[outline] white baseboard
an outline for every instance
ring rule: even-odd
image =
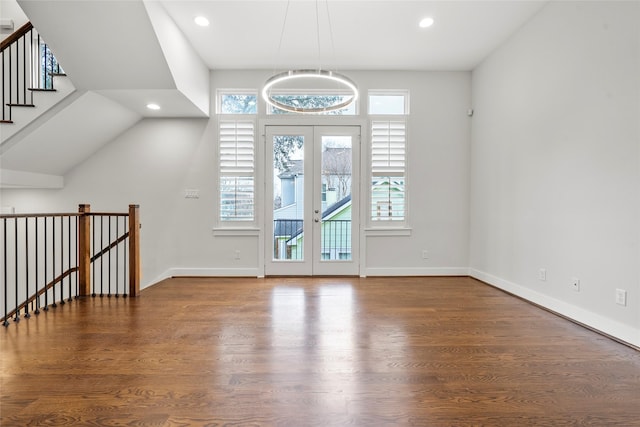
[[[156,283],[167,278],[184,276],[193,277],[260,277],[262,273],[261,269],[253,268],[171,268],[159,276],[157,280],[151,283]]]
[[[468,271],[469,276],[479,280],[522,298],[596,330],[630,344],[636,347],[640,347],[640,330],[578,307],[540,293],[528,288],[475,269],[470,268]]]
[[[423,268],[365,268],[364,274],[360,277],[371,276],[467,276],[469,273],[467,267],[456,267],[430,268],[427,267]]]

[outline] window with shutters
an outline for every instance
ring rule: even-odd
[[[384,222],[388,224],[403,225],[406,219],[406,122],[402,120],[390,121],[384,120],[372,120],[371,125],[371,186],[370,190],[371,204],[370,219],[373,224]]]
[[[254,120],[221,120],[219,126],[219,194],[220,198],[219,211],[221,222],[234,221],[254,221],[255,215],[255,126]]]

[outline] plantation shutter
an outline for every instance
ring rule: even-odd
[[[255,190],[254,186],[255,164],[255,126],[253,121],[221,121],[219,130],[220,202],[220,220],[247,221],[254,221],[254,212]]]
[[[405,195],[406,157],[406,123],[402,121],[373,121],[371,129],[371,217],[373,221],[385,220],[390,221],[401,221],[405,219]]]

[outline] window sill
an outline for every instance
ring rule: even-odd
[[[213,235],[216,236],[258,236],[260,232],[260,228],[236,227],[227,227],[223,228],[213,228]]]
[[[412,229],[408,227],[371,227],[369,228],[365,228],[364,232],[367,237],[374,236],[372,237],[395,236],[411,236]]]

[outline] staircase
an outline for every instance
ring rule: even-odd
[[[209,70],[160,3],[143,0],[131,0],[115,3],[110,0],[93,0],[89,2],[34,0],[17,0],[17,4],[40,34],[44,34],[56,57],[64,66],[64,72],[48,71],[44,78],[52,80],[55,91],[28,90],[38,86],[28,80],[36,66],[20,66],[19,74],[27,76],[27,87],[11,87],[12,97],[19,93],[20,100],[7,100],[9,88],[2,102],[5,116],[0,119],[14,123],[0,123],[0,190],[16,188],[63,188],[65,175],[142,119],[161,117],[208,117],[211,97]],[[22,53],[23,46],[29,47],[31,43],[20,43],[19,53],[12,53],[12,63],[15,71],[15,59],[27,56]],[[152,101],[162,103],[162,111],[150,111],[145,106]],[[2,81],[8,78],[8,69],[2,68]],[[32,104],[36,107],[17,106],[5,104]],[[119,23],[115,32],[113,22]],[[5,61],[10,61],[6,52]]]
[[[55,76],[66,76],[47,45],[41,38],[30,22],[21,27],[0,44],[2,79],[2,117],[0,124],[14,124],[12,111],[16,108],[34,108],[34,92],[56,92],[54,85]]]
[[[0,142],[0,152],[4,152],[12,145],[10,140],[17,134],[58,103],[75,91],[55,57],[29,21],[0,43],[1,76],[2,115],[0,121],[0,128],[2,135]]]

